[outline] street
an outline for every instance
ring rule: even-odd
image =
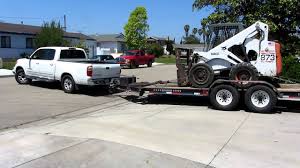
[[[19,167],[23,168],[42,167],[129,167],[201,167],[220,167],[224,168],[241,167],[249,168],[258,167],[264,168],[299,167],[300,163],[300,141],[300,130],[299,126],[300,114],[295,110],[276,111],[272,114],[263,114],[246,112],[243,107],[237,111],[219,111],[211,108],[209,102],[206,98],[165,97],[142,98],[138,99],[135,93],[127,92],[110,95],[103,90],[91,89],[84,90],[76,94],[65,94],[60,88],[59,84],[37,83],[30,85],[18,85],[13,78],[0,78],[0,164],[1,168]],[[176,80],[176,65],[159,65],[151,68],[127,69],[122,70],[123,75],[136,75],[139,81]]]

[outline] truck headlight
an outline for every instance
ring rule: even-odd
[[[131,60],[127,59],[126,58],[125,63],[130,63]]]

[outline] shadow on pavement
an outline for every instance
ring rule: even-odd
[[[96,87],[91,87],[79,86],[79,90],[74,94],[77,94],[91,96],[96,96],[94,97],[101,96],[111,96],[112,92],[107,88],[98,86]],[[59,82],[48,82],[34,81],[36,82],[32,82],[31,86],[55,90],[60,90],[62,93],[63,91]],[[112,93],[116,93],[119,91],[113,90],[114,92]]]
[[[134,103],[143,104],[156,104],[175,105],[196,106],[206,106],[211,109],[214,109],[211,105],[208,97],[201,97],[185,96],[165,95],[153,95],[145,97],[141,97],[133,95],[129,96],[120,96],[123,98]],[[300,111],[299,102],[284,102],[280,101],[279,103],[278,101],[278,107],[273,110],[275,111],[265,114],[276,114],[284,112],[300,113]],[[251,113],[244,104],[243,101],[245,100],[241,99],[240,104],[237,110],[243,110],[247,112]],[[236,111],[231,111],[234,112]]]

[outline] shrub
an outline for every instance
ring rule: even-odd
[[[296,59],[298,58],[291,56],[287,56],[289,57],[284,57],[283,60],[283,71],[282,76],[288,78],[293,79],[300,80],[300,64],[299,59]]]
[[[156,58],[157,56],[157,58],[163,55],[164,53],[164,48],[158,44],[154,43],[155,44],[149,44],[147,47],[146,53],[147,51],[147,53],[155,55]]]

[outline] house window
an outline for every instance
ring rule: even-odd
[[[1,48],[11,48],[11,40],[10,36],[1,36]]]
[[[26,38],[26,48],[34,48],[34,39],[32,38]]]

